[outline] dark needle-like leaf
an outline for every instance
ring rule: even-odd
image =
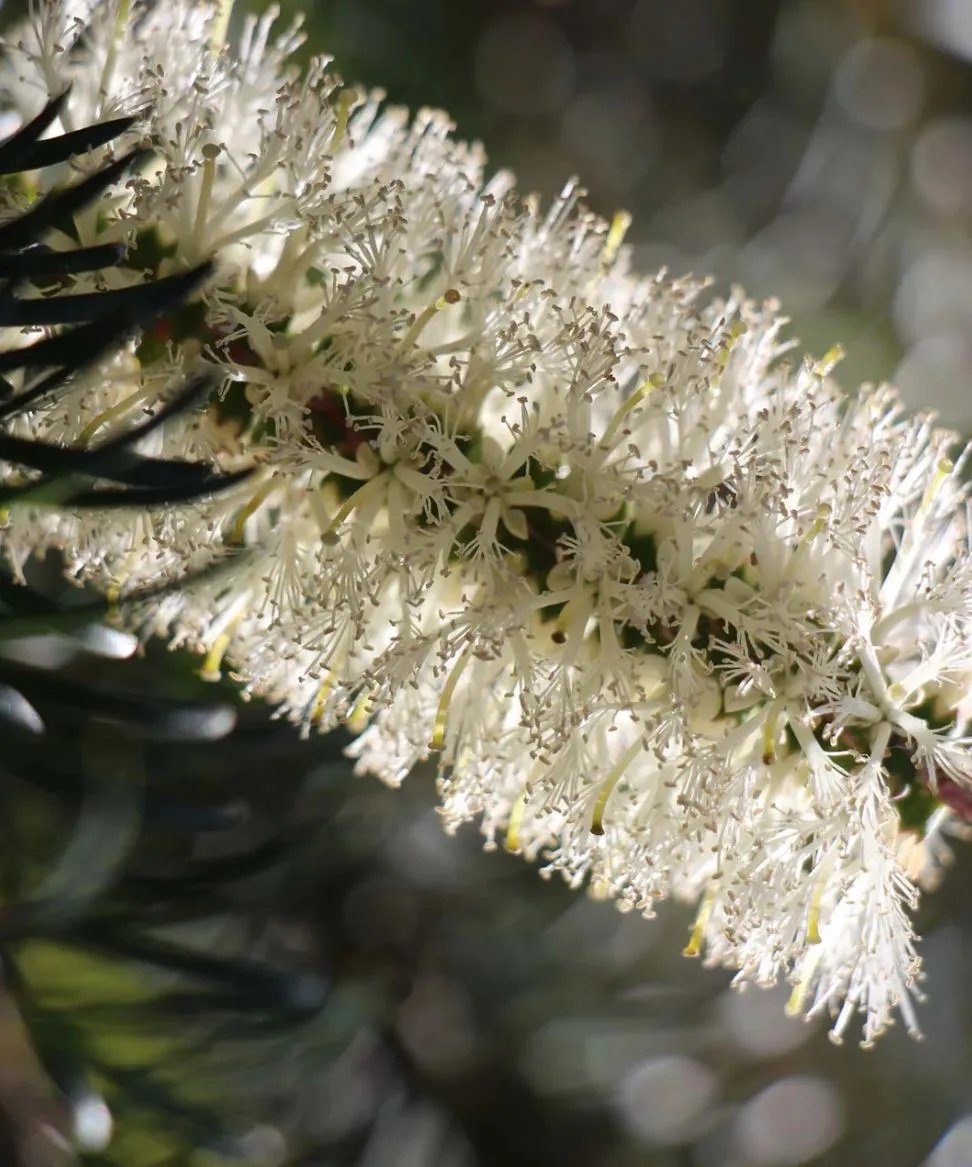
[[[29,157],[32,150],[42,135],[57,118],[69,94],[68,88],[64,92],[50,99],[39,113],[0,145],[0,173],[11,174],[23,169],[22,160]]]
[[[47,167],[67,161],[71,157],[81,155],[106,144],[133,127],[138,120],[133,117],[123,117],[91,125],[75,131],[68,132],[53,138],[24,143],[21,148],[12,153],[12,157],[4,158],[3,147],[0,147],[0,175]]]
[[[183,298],[198,282],[194,272],[177,274],[122,288],[96,292],[25,299],[9,298],[5,301],[0,300],[0,326],[17,327],[64,324],[77,324],[121,313],[123,317],[136,318],[144,314],[151,315],[164,311]]]
[[[0,226],[0,252],[32,242],[57,222],[66,219],[95,199],[130,167],[136,165],[147,157],[149,152],[143,149],[135,149],[109,164],[89,177],[71,186],[48,195],[29,211]]]
[[[70,250],[55,250],[43,245],[35,245],[23,251],[7,254],[0,254],[0,279],[23,280],[56,278],[74,274],[98,270],[117,264],[125,256],[127,249],[125,245],[111,243]]]

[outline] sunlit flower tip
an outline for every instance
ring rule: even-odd
[[[121,23],[112,4],[94,10],[86,42],[111,48],[99,57],[66,33],[66,5],[44,4],[2,86],[18,115],[29,117],[50,87],[72,81],[67,111],[79,120],[143,108],[155,159],[103,206],[77,219],[82,238],[129,240],[132,261],[116,278],[135,282],[217,251],[217,277],[165,334],[137,337],[126,356],[29,415],[24,434],[80,444],[121,430],[199,366],[210,370],[215,388],[198,416],[152,435],[158,456],[208,458],[216,468],[257,467],[243,486],[184,509],[102,516],[22,510],[5,518],[4,548],[16,564],[39,544],[61,548],[75,575],[120,590],[222,564],[134,617],[139,627],[199,651],[207,679],[231,672],[308,732],[349,726],[357,768],[397,785],[420,761],[437,760],[443,821],[449,829],[478,816],[486,839],[644,914],[670,895],[700,904],[685,953],[734,968],[742,984],[791,980],[795,1010],[833,1016],[837,1038],[860,1016],[869,1043],[899,1014],[912,1030],[918,966],[911,917],[917,891],[945,862],[944,825],[970,815],[969,680],[972,675],[972,574],[962,453],[930,416],[909,417],[890,388],[844,397],[832,377],[841,353],[789,363],[777,305],[707,297],[705,281],[632,274],[623,214],[607,224],[583,208],[573,183],[543,212],[537,199],[517,200],[507,174],[485,181],[482,153],[452,139],[448,118],[426,111],[415,120],[339,83],[319,60],[299,79],[288,64],[300,35],[274,36],[272,17],[248,20],[239,43],[211,44],[220,6],[176,1]]]

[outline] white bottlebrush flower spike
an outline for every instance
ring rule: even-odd
[[[673,893],[701,902],[688,950],[738,969],[741,982],[793,981],[795,1009],[833,1013],[838,1039],[858,1012],[869,1042],[900,1012],[911,1030],[918,965],[910,919],[920,871],[934,866],[943,818],[972,807],[966,696],[972,671],[972,579],[965,494],[953,440],[927,416],[909,417],[888,388],[844,398],[829,377],[834,360],[787,364],[776,306],[706,299],[702,282],[633,275],[623,246],[624,218],[607,225],[583,209],[572,186],[546,211],[515,195],[505,174],[486,181],[480,152],[453,140],[445,117],[425,111],[414,120],[342,85],[319,60],[302,77],[286,61],[301,39],[294,29],[274,40],[271,17],[248,21],[238,46],[223,45],[226,12],[195,0],[132,8],[111,0],[83,9],[84,41],[71,4],[43,4],[9,35],[0,86],[10,120],[29,117],[70,82],[66,128],[138,110],[155,155],[110,201],[78,219],[80,240],[126,239],[134,250],[111,280],[136,282],[217,255],[218,269],[201,301],[29,421],[30,432],[84,444],[155,408],[182,374],[208,365],[218,386],[205,413],[155,441],[160,451],[260,467],[242,491],[178,511],[101,517],[18,511],[6,517],[3,544],[15,563],[44,543],[63,549],[76,575],[115,588],[174,578],[245,543],[240,563],[144,612],[144,627],[201,651],[210,676],[223,664],[307,729],[350,725],[359,767],[394,784],[430,755],[439,759],[442,812],[448,827],[479,817],[486,836],[640,912]]]

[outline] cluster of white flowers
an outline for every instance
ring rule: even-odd
[[[15,563],[44,543],[63,549],[76,575],[120,590],[175,577],[245,544],[238,563],[141,613],[145,628],[205,654],[204,672],[217,677],[223,665],[306,728],[350,725],[359,768],[394,784],[430,755],[439,759],[442,812],[448,827],[479,817],[486,836],[642,913],[670,894],[702,901],[687,951],[739,969],[740,982],[793,981],[796,1010],[833,1013],[838,1039],[859,1011],[868,1042],[900,1012],[911,1029],[918,963],[910,920],[920,867],[935,857],[921,843],[953,808],[966,811],[972,763],[963,703],[972,677],[972,566],[961,468],[948,459],[955,440],[880,387],[845,399],[829,377],[837,352],[819,362],[787,363],[776,305],[707,298],[704,282],[632,275],[623,241],[625,217],[606,224],[585,210],[571,185],[545,214],[501,173],[487,180],[479,151],[454,140],[444,116],[424,111],[415,119],[345,87],[317,60],[301,75],[286,62],[301,39],[295,29],[274,40],[271,17],[248,21],[238,46],[224,44],[226,11],[198,0],[174,0],[129,11],[127,0],[42,4],[9,36],[0,84],[5,110],[22,120],[71,82],[65,128],[137,110],[155,155],[104,204],[77,220],[82,244],[119,238],[133,245],[128,264],[105,277],[117,287],[217,256],[218,269],[200,301],[25,424],[30,432],[82,444],[130,424],[186,372],[208,365],[216,386],[209,408],[178,430],[152,434],[153,449],[259,468],[243,489],[182,510],[101,517],[14,510],[0,535]]]

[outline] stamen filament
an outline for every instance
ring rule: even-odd
[[[216,170],[216,160],[220,152],[219,146],[211,143],[203,147],[202,152],[204,160],[202,168],[202,177],[193,233],[193,243],[196,256],[202,251]]]
[[[620,209],[613,216],[600,257],[600,268],[602,275],[613,265],[632,221],[631,213]]]
[[[517,799],[512,808],[504,842],[504,849],[512,853],[519,852],[521,843],[520,832],[525,812],[526,800],[526,790]]]
[[[608,801],[616,786],[627,769],[641,751],[642,743],[640,737],[632,744],[601,784],[596,802],[594,806],[592,817],[591,833],[601,837],[604,833],[603,817]]]
[[[812,371],[815,377],[823,378],[828,376],[845,357],[845,351],[842,345],[836,344],[829,349],[813,366]]]
[[[780,717],[783,711],[784,703],[778,700],[772,703],[769,710],[764,724],[762,761],[765,766],[772,766],[776,761],[776,745]]]
[[[333,156],[340,148],[344,142],[351,112],[359,100],[359,95],[354,88],[343,88],[338,96],[335,125],[325,152]]]
[[[325,530],[320,534],[323,542],[332,544],[338,542],[338,531],[350,514],[359,507],[380,487],[386,485],[389,477],[388,471],[384,471],[372,478],[357,490],[346,500]]]
[[[630,413],[647,398],[650,393],[664,385],[664,378],[658,373],[653,373],[632,393],[625,400],[619,407],[606,428],[601,440],[600,445],[605,448],[609,446],[616,432]]]
[[[461,296],[457,290],[449,289],[437,300],[428,306],[418,315],[401,340],[399,350],[403,353],[412,348],[421,333],[435,315],[446,307],[460,302]]]
[[[243,545],[245,536],[245,525],[248,520],[260,507],[278,485],[277,480],[271,476],[263,483],[240,510],[235,517],[230,534],[227,541],[230,546],[237,547]]]
[[[434,751],[441,751],[444,746],[449,706],[461,678],[466,668],[473,657],[471,645],[463,651],[451,672],[442,691],[435,718],[433,731],[430,741],[430,749]]]
[[[696,957],[700,955],[703,946],[705,929],[711,916],[717,897],[717,887],[716,883],[710,883],[705,893],[690,934],[690,938],[682,953],[685,957]]]

